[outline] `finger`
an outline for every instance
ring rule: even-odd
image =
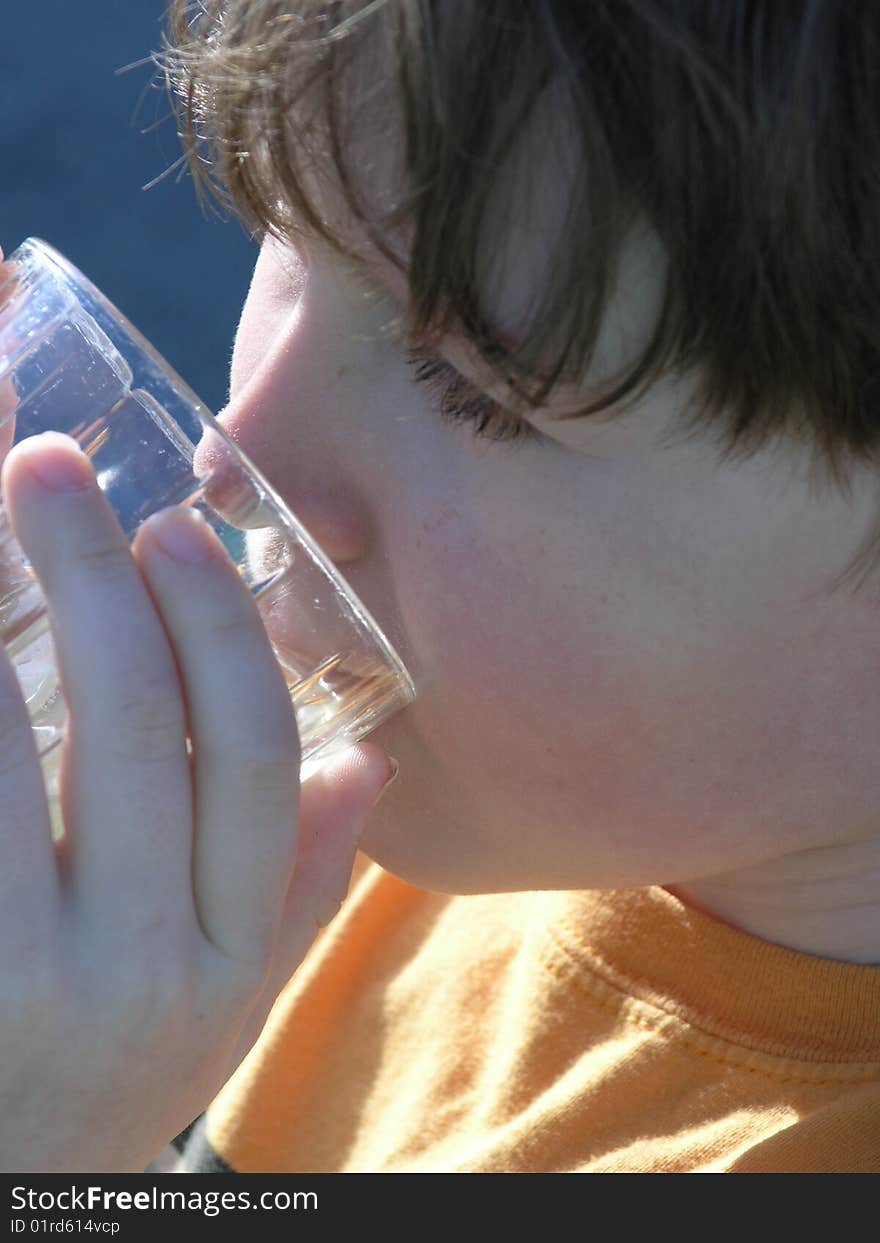
[[[134,545],[136,557],[175,650],[186,695],[193,756],[195,825],[193,888],[201,926],[208,939],[227,956],[243,962],[266,964],[295,854],[300,760],[299,740],[290,695],[255,602],[211,528],[179,510],[169,510],[143,524]],[[170,547],[175,532],[191,539],[177,554],[190,560],[177,560],[162,549]]]
[[[59,915],[59,876],[41,765],[31,727],[29,715],[11,662],[3,651],[0,655],[0,850],[2,857],[0,868],[0,961],[11,963],[19,970],[51,942],[51,931]]]
[[[3,467],[3,481],[14,529],[43,586],[69,715],[62,782],[62,805],[70,843],[71,880],[77,895],[98,918],[136,927],[187,912],[190,920],[191,790],[185,742],[185,712],[173,656],[161,621],[133,559],[125,533],[98,486],[90,462],[70,438],[51,435],[26,439],[12,450]],[[45,486],[43,480],[55,471],[56,487]]]

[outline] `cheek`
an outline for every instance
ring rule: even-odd
[[[533,777],[536,754],[561,756],[570,750],[582,712],[584,686],[594,681],[604,645],[605,620],[601,603],[591,598],[582,567],[601,563],[602,549],[588,549],[556,511],[543,514],[534,499],[529,507],[515,505],[516,473],[505,478],[503,494],[485,476],[465,482],[457,475],[454,502],[442,501],[443,479],[435,470],[429,494],[419,496],[419,518],[398,527],[394,539],[402,620],[418,659],[422,694],[410,711],[411,723],[422,744],[464,783],[483,783],[493,774],[507,783],[525,768],[516,759],[529,757]]]

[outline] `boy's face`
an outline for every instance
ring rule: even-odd
[[[418,700],[375,735],[400,762],[400,777],[373,814],[361,845],[370,856],[411,883],[446,892],[670,884],[734,872],[871,829],[880,794],[874,748],[880,731],[878,596],[827,595],[826,586],[854,554],[874,518],[875,491],[868,476],[857,477],[851,499],[809,487],[804,459],[789,447],[725,467],[709,443],[659,444],[691,389],[661,383],[630,413],[605,423],[590,418],[554,423],[549,409],[530,418],[541,438],[512,444],[477,439],[471,425],[450,426],[439,416],[436,393],[415,378],[404,348],[385,329],[404,293],[399,278],[372,255],[370,278],[386,292],[370,297],[348,264],[328,248],[315,248],[304,264],[291,247],[267,240],[262,249],[235,342],[229,406],[220,419],[334,560],[400,651],[418,684]],[[532,167],[546,197],[545,227],[505,225],[507,244],[489,279],[498,323],[513,330],[553,233],[554,170]],[[602,341],[600,363],[611,370],[640,346],[660,289],[658,256],[647,241],[630,249]],[[483,379],[459,341],[443,349],[475,381]]]

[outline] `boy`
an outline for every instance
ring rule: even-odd
[[[876,523],[876,421],[871,384],[878,360],[876,75],[869,58],[879,20],[871,6],[665,3],[298,4],[236,0],[192,6],[177,0],[167,66],[188,107],[190,158],[200,170],[200,135],[243,216],[266,235],[236,339],[225,425],[337,563],[396,644],[419,686],[419,699],[353,755],[348,769],[303,786],[296,872],[284,915],[279,821],[291,818],[274,753],[230,810],[217,792],[240,747],[256,766],[282,728],[281,700],[256,636],[247,651],[263,682],[226,700],[237,718],[194,776],[197,817],[195,910],[228,973],[187,1007],[180,979],[182,892],[135,908],[114,968],[103,1098],[70,1060],[55,1168],[71,1168],[76,1139],[98,1134],[95,1158],[128,1169],[176,1118],[209,1106],[189,1137],[179,1169],[258,1171],[847,1171],[880,1169],[880,798]],[[200,711],[224,678],[187,648],[186,593],[145,537],[135,554]],[[16,450],[3,477],[38,571],[54,569]],[[307,920],[327,921],[358,835],[363,854],[342,910],[309,951],[241,1065],[271,1000],[308,949]],[[71,759],[71,819],[97,826],[86,761]],[[234,604],[218,558],[204,574],[204,617]],[[93,827],[93,870],[106,885],[123,864]],[[399,761],[399,779],[371,813],[367,809],[385,773],[380,746]],[[100,728],[82,695],[71,754]],[[140,774],[106,775],[106,764],[90,774],[124,797]],[[268,929],[280,917],[275,974],[266,975]],[[177,849],[157,814],[151,849]],[[187,1079],[197,1050],[205,1056],[198,1084]],[[170,1049],[173,1062],[161,1086],[154,1071]]]

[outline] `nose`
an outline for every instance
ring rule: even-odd
[[[327,410],[316,410],[315,395],[322,390],[321,379],[306,368],[307,343],[296,337],[300,330],[297,317],[288,317],[250,375],[233,382],[230,402],[216,419],[234,445],[245,454],[329,558],[338,566],[349,566],[365,557],[369,545],[367,511],[358,492],[357,480],[349,471],[342,441],[344,426],[330,427]],[[194,473],[204,481],[205,497],[209,504],[236,526],[248,527],[247,511],[252,505],[252,490],[226,444],[217,436],[206,432],[195,451]]]
[[[326,482],[313,481],[298,487],[285,478],[282,467],[259,453],[236,432],[235,415],[231,408],[216,420],[270,485],[325,554],[338,566],[349,565],[362,559],[366,553],[365,524],[360,513],[342,488],[334,489]],[[233,526],[243,530],[264,526],[266,519],[258,505],[250,470],[222,439],[208,430],[197,446],[194,457],[194,474],[202,481],[204,497],[209,506]]]

